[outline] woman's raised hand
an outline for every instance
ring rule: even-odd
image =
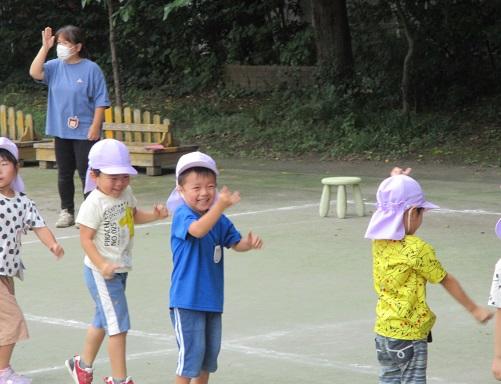
[[[42,32],[42,45],[47,51],[53,47],[55,38],[53,35],[52,30],[52,28],[48,27],[46,27]]]

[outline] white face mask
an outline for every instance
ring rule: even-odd
[[[56,48],[57,53],[57,57],[62,60],[66,60],[74,54],[74,52],[72,52],[72,49],[61,44],[58,44]]]

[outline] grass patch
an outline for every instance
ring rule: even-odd
[[[246,158],[295,158],[316,157],[324,159],[420,160],[501,166],[501,132],[499,128],[501,95],[479,101],[476,105],[454,111],[426,112],[403,117],[400,111],[384,108],[375,108],[373,102],[366,102],[363,95],[341,94],[335,87],[313,88],[307,92],[280,90],[265,94],[258,94],[227,90],[181,97],[167,97],[157,92],[147,91],[128,91],[124,98],[131,107],[145,109],[171,119],[174,123],[174,136],[184,143],[195,143],[212,154]],[[35,85],[31,87],[21,87],[5,86],[0,92],[0,103],[15,107],[33,114],[36,131],[43,133],[45,124],[46,92],[44,86]]]

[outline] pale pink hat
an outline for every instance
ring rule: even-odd
[[[403,217],[406,210],[412,207],[430,209],[436,209],[440,207],[425,200],[424,194],[421,187],[418,182],[409,176],[405,175],[397,175],[385,179],[380,185],[377,191],[377,208],[370,221],[364,238],[375,239],[400,240],[404,238],[405,234],[405,229],[403,221]]]
[[[182,204],[183,200],[181,195],[178,190],[178,179],[179,175],[185,171],[190,168],[199,167],[207,168],[213,171],[216,175],[220,175],[215,162],[210,156],[199,151],[195,151],[186,154],[180,157],[177,163],[176,168],[176,188],[174,188],[166,202],[167,207],[171,214]]]
[[[16,159],[17,160],[19,160],[18,148],[17,147],[12,141],[7,138],[3,137],[0,137],[0,148],[2,148],[6,150],[12,154]],[[25,186],[23,181],[18,172],[17,175],[11,185],[12,189],[15,191],[24,193],[25,189]]]
[[[96,188],[96,185],[90,176],[90,169],[99,170],[104,173],[112,175],[123,174],[136,175],[137,171],[132,167],[129,152],[125,144],[115,139],[104,139],[99,141],[91,147],[88,157],[88,167],[85,184],[84,193],[89,192]]]

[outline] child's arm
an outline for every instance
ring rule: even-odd
[[[112,279],[116,270],[122,267],[121,265],[115,263],[111,263],[106,260],[99,252],[96,247],[94,242],[94,238],[96,231],[94,229],[81,224],[80,225],[80,240],[82,248],[93,264],[93,265],[97,267],[102,275],[106,279]]]
[[[58,258],[61,258],[64,254],[64,250],[62,246],[58,243],[53,234],[48,227],[44,226],[45,227],[33,227],[33,230],[42,243]]]
[[[495,319],[494,345],[494,356],[492,364],[492,372],[497,381],[501,381],[501,308],[498,308],[496,312]]]
[[[192,223],[188,229],[188,232],[193,236],[197,238],[201,238],[207,234],[216,223],[226,209],[240,201],[240,195],[238,191],[232,192],[225,186],[223,186],[219,193],[219,198],[209,210],[200,218]]]
[[[475,319],[481,323],[485,323],[493,317],[494,313],[487,309],[479,306],[468,296],[459,283],[455,277],[448,273],[445,277],[441,282],[441,283],[451,296],[453,296],[461,305],[473,315]]]
[[[169,215],[167,208],[162,204],[157,204],[153,206],[153,211],[149,212],[144,211],[139,209],[134,209],[134,224],[142,224],[150,222],[161,219],[167,218]]]
[[[262,239],[258,236],[255,235],[251,232],[249,232],[246,238],[242,238],[239,242],[232,246],[232,249],[239,252],[244,252],[253,249],[261,249],[261,248],[263,244]]]

